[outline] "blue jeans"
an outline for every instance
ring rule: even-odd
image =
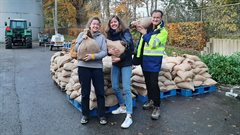
[[[111,77],[112,83],[112,88],[115,93],[120,105],[126,105],[126,110],[128,114],[132,114],[133,107],[132,103],[131,86],[131,81],[132,67],[130,66],[122,67],[114,66],[113,64],[112,69]],[[120,79],[121,76],[122,82],[123,90],[125,94],[125,98],[123,98],[123,95],[119,87]]]

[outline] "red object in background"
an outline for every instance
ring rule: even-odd
[[[8,27],[6,27],[6,31],[8,32],[12,30],[11,29],[8,25]]]

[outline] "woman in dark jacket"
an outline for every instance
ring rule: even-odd
[[[118,16],[112,16],[109,20],[107,29],[106,31],[108,40],[116,41],[119,40],[125,44],[125,51],[118,57],[112,57],[112,69],[111,74],[112,88],[114,91],[116,95],[120,105],[120,107],[112,112],[114,114],[127,113],[127,115],[124,122],[122,123],[121,127],[123,128],[127,128],[131,125],[133,121],[131,116],[133,108],[132,101],[131,88],[131,84],[132,64],[132,51],[134,47],[133,45],[133,41],[130,33],[122,21]],[[122,84],[125,96],[125,101],[119,87],[120,80],[120,76],[122,80]],[[114,55],[116,53],[111,49],[107,51],[110,55]]]

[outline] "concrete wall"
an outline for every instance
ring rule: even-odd
[[[8,16],[9,17],[12,19],[25,19],[31,22],[32,26],[30,27],[32,30],[33,36],[33,40],[37,40],[37,38],[38,32],[43,30],[43,17],[42,4],[42,0],[0,0],[0,42],[4,42],[5,38],[5,32],[4,34],[5,28],[4,22],[8,20]]]

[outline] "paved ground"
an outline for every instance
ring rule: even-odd
[[[105,126],[99,125],[96,118],[92,118],[88,124],[84,126],[80,124],[81,113],[70,104],[65,98],[65,94],[58,89],[54,84],[50,76],[49,68],[50,62],[50,58],[54,52],[50,52],[48,48],[40,47],[35,43],[32,49],[20,48],[6,50],[2,44],[0,44],[0,135],[87,135],[171,135],[240,135],[240,101],[224,96],[224,92],[220,89],[216,92],[209,94],[201,95],[193,97],[183,97],[179,96],[173,97],[163,100],[161,109],[162,113],[161,118],[157,121],[152,121],[150,118],[151,111],[143,111],[139,102],[133,114],[134,124],[128,129],[120,129],[121,122],[124,120],[124,115],[108,115],[109,124]]]

